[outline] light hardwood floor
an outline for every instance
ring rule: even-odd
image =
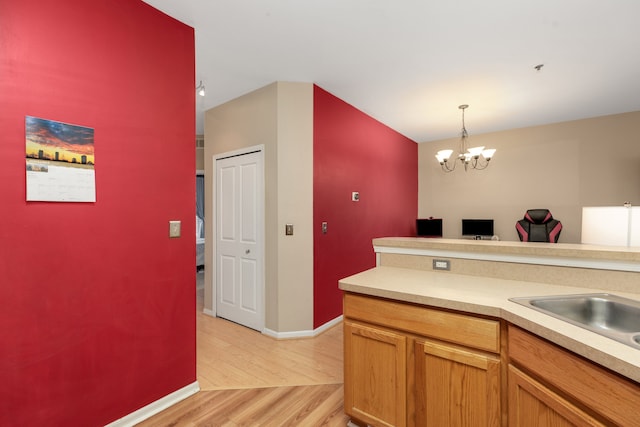
[[[314,338],[287,340],[276,340],[234,323],[202,314],[203,302],[203,292],[198,288],[197,321],[197,378],[202,391],[144,422],[140,426],[321,426],[346,426],[348,419],[343,410],[343,381],[342,324],[338,325]]]

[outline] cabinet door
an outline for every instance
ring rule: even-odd
[[[589,408],[588,411],[607,425],[640,427],[640,417],[638,417],[638,407],[640,400],[640,387],[638,383],[621,377],[596,364],[574,354],[554,344],[512,325],[509,325],[508,336],[508,349],[510,363],[521,368],[526,373],[580,408]]]
[[[399,333],[386,329],[345,321],[344,325],[345,401],[345,412],[356,419],[375,426],[393,426],[402,427],[406,426],[406,337]]]
[[[541,427],[600,426],[604,425],[543,385],[516,368],[512,365],[509,365],[508,381],[509,385],[509,427]]]
[[[496,357],[453,346],[427,341],[415,341],[415,389],[416,425],[431,427],[454,426],[501,426],[500,360]]]

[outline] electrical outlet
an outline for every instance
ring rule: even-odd
[[[443,270],[450,271],[450,260],[437,259],[433,259],[433,270]]]
[[[356,201],[355,202],[359,201],[360,197],[359,199],[359,192],[352,192],[352,201]]]

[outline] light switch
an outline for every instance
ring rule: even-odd
[[[180,237],[181,233],[181,221],[177,220],[172,220],[170,221],[169,222],[169,237],[172,238],[176,238]]]
[[[289,236],[294,234],[293,229],[293,224],[286,224],[285,227],[285,235]]]
[[[322,225],[322,232],[323,234],[327,234],[328,227],[328,223],[326,222],[322,222],[321,227]]]

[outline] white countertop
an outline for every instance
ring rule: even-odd
[[[339,281],[340,290],[436,307],[501,318],[570,350],[635,381],[640,383],[640,350],[526,307],[508,300],[509,298],[518,297],[609,292],[604,289],[583,288],[465,275],[381,266],[350,276]],[[621,292],[610,292],[625,297],[640,300],[640,295]]]

